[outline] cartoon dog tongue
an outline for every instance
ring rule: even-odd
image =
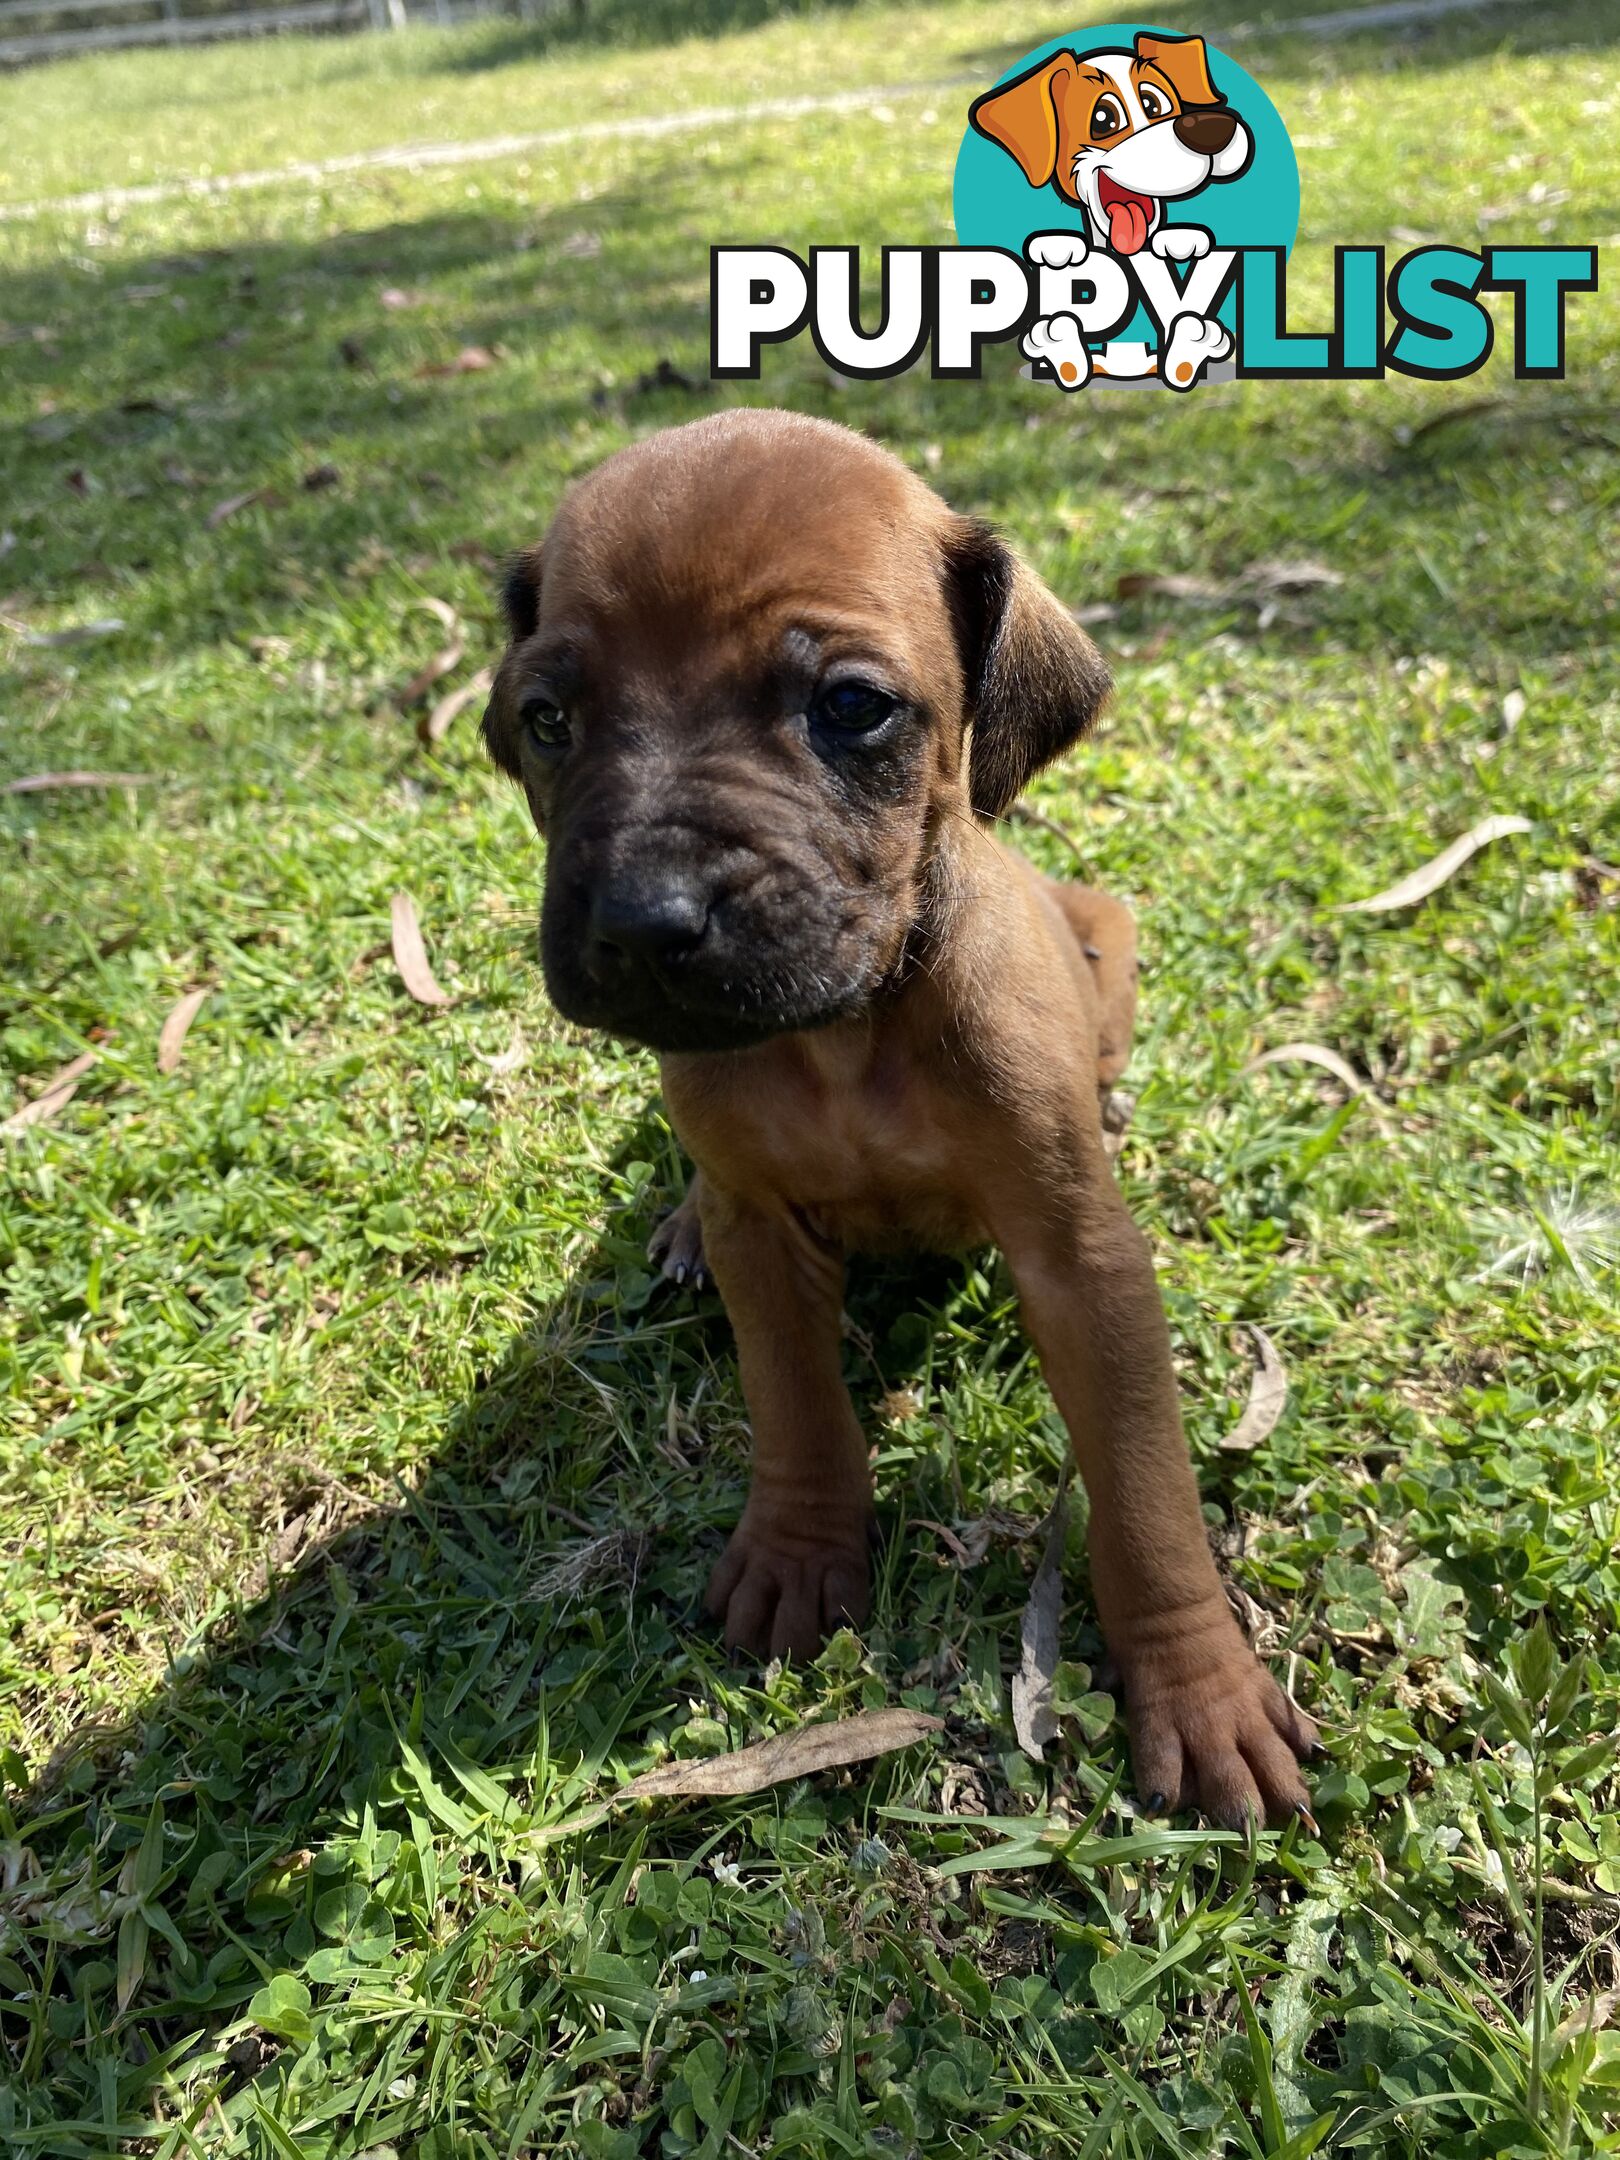
[[[1119,187],[1104,173],[1100,177],[1099,200],[1109,225],[1111,250],[1118,255],[1133,255],[1145,245],[1148,235],[1152,204],[1147,197]]]

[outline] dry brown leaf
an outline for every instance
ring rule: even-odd
[[[274,507],[281,500],[276,491],[268,487],[259,487],[228,498],[216,505],[208,514],[205,521],[206,529],[216,529],[245,509],[255,505]]]
[[[475,1053],[495,1076],[505,1076],[519,1070],[527,1060],[528,1046],[520,1028],[515,1028],[510,1044],[505,1051],[493,1054]]]
[[[391,947],[396,966],[411,997],[419,1003],[432,1007],[449,1005],[450,999],[437,982],[429,961],[413,902],[408,894],[399,891],[391,899]]]
[[[73,769],[28,775],[8,781],[0,789],[0,793],[15,795],[66,789],[133,786],[149,783],[151,776],[130,773]]]
[[[497,365],[498,356],[489,348],[477,345],[469,345],[461,349],[451,361],[424,364],[415,371],[418,379],[440,378],[485,371]]]
[[[466,684],[448,693],[436,702],[429,713],[417,722],[418,739],[426,746],[432,746],[442,740],[452,723],[468,705],[487,695],[492,686],[493,674],[489,668],[479,670]]]
[[[395,704],[402,712],[419,701],[434,684],[458,665],[465,653],[465,641],[459,615],[450,604],[432,596],[423,596],[412,603],[415,607],[433,614],[444,626],[449,634],[449,641],[395,696]]]
[[[1300,593],[1336,587],[1344,584],[1343,575],[1325,564],[1307,559],[1291,560],[1261,560],[1248,565],[1239,582],[1242,589],[1251,594],[1274,595],[1288,593]]]
[[[198,1012],[211,993],[211,986],[205,985],[193,989],[180,998],[166,1016],[160,1032],[157,1055],[157,1068],[160,1075],[167,1076],[173,1073],[180,1062],[187,1035]]]
[[[969,1568],[976,1564],[976,1558],[964,1540],[945,1524],[928,1518],[917,1518],[915,1527],[933,1532],[943,1542],[958,1568]],[[977,1555],[978,1560],[983,1558],[982,1552]]]
[[[1620,1988],[1601,1991],[1580,2004],[1562,2021],[1553,2034],[1548,2053],[1554,2059],[1573,2041],[1603,2030],[1611,2024],[1620,2008]]]
[[[992,1506],[982,1515],[965,1524],[959,1533],[945,1524],[925,1518],[918,1518],[915,1526],[934,1532],[946,1546],[952,1561],[958,1568],[969,1569],[980,1566],[995,1542],[1023,1542],[1037,1534],[1044,1526],[1035,1519],[1003,1508]]]
[[[78,1081],[97,1061],[97,1052],[87,1050],[53,1074],[39,1094],[0,1122],[0,1132],[9,1133],[21,1131],[54,1118],[71,1100],[76,1091]]]
[[[669,1762],[627,1783],[614,1797],[620,1800],[651,1797],[750,1795],[782,1782],[865,1761],[915,1744],[944,1729],[940,1718],[910,1709],[888,1708],[829,1722],[808,1724],[726,1754],[705,1758]]]
[[[1015,1734],[1024,1752],[1037,1762],[1043,1761],[1044,1745],[1058,1734],[1058,1720],[1051,1706],[1051,1682],[1059,1659],[1062,1598],[1062,1566],[1067,1530],[1066,1474],[1046,1522],[1044,1547],[1020,1625],[1021,1660],[1011,1684],[1011,1705]]]
[[[122,633],[125,627],[123,618],[105,618],[63,628],[55,631],[28,634],[23,642],[35,649],[60,649]]]
[[[1214,601],[1227,597],[1228,587],[1194,575],[1168,573],[1126,572],[1116,579],[1116,598],[1124,600],[1150,596],[1190,601]]]
[[[1315,1065],[1331,1074],[1353,1094],[1372,1096],[1370,1084],[1336,1051],[1329,1046],[1311,1041],[1297,1041],[1268,1049],[1251,1060],[1245,1070],[1252,1072],[1267,1066],[1292,1063],[1306,1063]]]
[[[1248,1403],[1237,1425],[1219,1442],[1223,1452],[1250,1453],[1265,1440],[1277,1425],[1287,1401],[1288,1389],[1286,1370],[1270,1339],[1261,1328],[1250,1327],[1256,1345],[1258,1362],[1252,1379]]]
[[[1479,851],[1500,838],[1532,831],[1532,822],[1520,816],[1500,814],[1485,819],[1396,884],[1367,899],[1340,905],[1334,912],[1392,912],[1414,906],[1436,891]]]

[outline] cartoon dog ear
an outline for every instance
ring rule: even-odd
[[[1154,64],[1168,79],[1184,106],[1217,106],[1226,103],[1224,95],[1217,90],[1209,72],[1206,44],[1202,37],[1141,33],[1134,39],[1137,60]]]
[[[966,684],[969,792],[974,810],[991,817],[1006,811],[1030,778],[1090,729],[1111,688],[1109,673],[1094,644],[1047,586],[982,520],[958,519],[946,542]]]
[[[969,110],[970,125],[1015,158],[1030,185],[1042,188],[1054,178],[1059,156],[1059,126],[1056,102],[1059,86],[1075,74],[1075,55],[1064,51],[974,101]]]

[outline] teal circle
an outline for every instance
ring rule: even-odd
[[[1281,116],[1257,80],[1227,55],[1206,43],[1211,79],[1253,138],[1254,152],[1248,169],[1233,181],[1212,182],[1196,195],[1165,204],[1165,224],[1194,223],[1208,229],[1219,247],[1280,247],[1291,253],[1301,210],[1297,159]],[[1085,229],[1085,213],[1050,186],[1031,187],[1013,157],[968,125],[958,153],[953,182],[953,220],[960,245],[999,247],[1019,254],[1033,233]],[[998,87],[1064,49],[1079,55],[1132,48],[1137,34],[1184,35],[1148,22],[1100,24],[1053,38],[1034,48],[986,88]],[[1129,339],[1146,335],[1147,316],[1143,310],[1117,336]],[[1231,328],[1236,296],[1230,294],[1218,313]]]

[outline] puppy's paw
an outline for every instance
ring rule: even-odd
[[[1090,376],[1091,362],[1077,318],[1068,314],[1059,314],[1038,320],[1024,333],[1020,347],[1030,361],[1048,361],[1059,384],[1068,392],[1084,387]]]
[[[1163,225],[1153,236],[1149,244],[1151,253],[1165,260],[1188,262],[1198,260],[1208,254],[1212,245],[1212,237],[1208,231],[1194,225]]]
[[[1138,1797],[1150,1812],[1196,1808],[1220,1827],[1281,1826],[1294,1815],[1312,1824],[1308,1792],[1297,1765],[1317,1748],[1316,1728],[1294,1705],[1246,1645],[1227,1611],[1150,1649],[1122,1646],[1121,1659]]]
[[[863,1626],[869,1612],[869,1521],[864,1515],[837,1527],[818,1526],[814,1536],[772,1523],[749,1506],[711,1576],[704,1603],[712,1617],[723,1619],[725,1645],[763,1657],[813,1658],[825,1638],[844,1625]]]
[[[1161,376],[1168,386],[1177,391],[1191,390],[1201,378],[1209,364],[1226,358],[1233,346],[1231,334],[1218,321],[1188,312],[1175,317],[1165,342],[1161,364]]]
[[[668,1280],[700,1290],[706,1288],[708,1280],[694,1184],[674,1211],[654,1229],[647,1248],[649,1261]]]
[[[1033,235],[1026,241],[1024,253],[1030,262],[1042,268],[1076,268],[1085,264],[1090,252],[1089,240],[1082,231],[1053,231]]]

